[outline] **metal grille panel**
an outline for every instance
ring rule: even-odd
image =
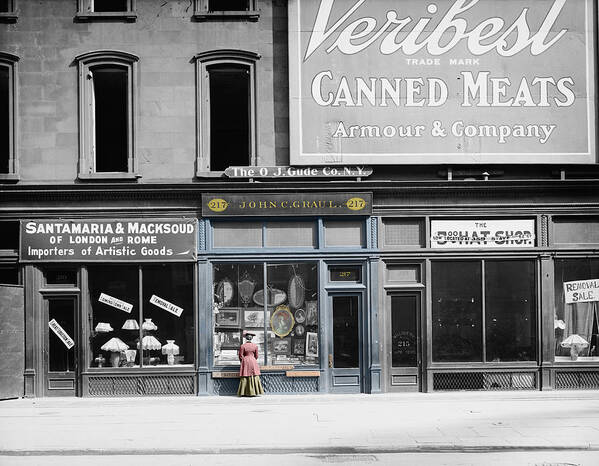
[[[89,377],[89,388],[88,392],[90,396],[140,396],[163,395],[191,395],[195,394],[194,376],[191,375],[187,376],[139,376],[121,377],[115,376]]]
[[[422,239],[423,223],[418,220],[394,220],[386,219],[384,224],[385,244],[393,246],[422,246]]]
[[[215,394],[223,395],[228,394],[235,394],[237,391],[239,383],[239,379],[217,378],[218,379],[213,379],[214,383],[214,390]]]
[[[555,373],[555,389],[599,389],[599,371],[561,371]]]
[[[531,390],[536,388],[537,373],[533,372],[462,372],[458,373],[433,373],[433,390],[486,390],[490,391],[497,390]]]
[[[262,374],[261,381],[266,394],[273,393],[309,393],[318,392],[319,388],[318,377],[302,377],[296,378],[292,377],[288,377],[282,374]],[[232,379],[222,378],[224,379],[214,379],[214,392],[221,395],[232,394],[236,394],[240,380],[236,378]]]

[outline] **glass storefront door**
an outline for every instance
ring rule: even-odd
[[[385,338],[386,345],[385,350],[386,354],[389,391],[418,391],[420,386],[420,340],[419,336],[420,294],[416,292],[407,292],[405,293],[394,293],[387,296],[387,321],[385,326],[387,334]]]
[[[331,391],[341,393],[361,393],[363,384],[362,365],[362,323],[361,294],[357,293],[349,294],[344,293],[331,295],[329,299],[330,332],[328,364],[331,376]]]
[[[77,330],[79,326],[77,320],[77,299],[73,297],[53,297],[45,300],[45,322],[43,356],[45,377],[44,396],[76,396],[78,381],[78,358],[79,346],[77,340]]]

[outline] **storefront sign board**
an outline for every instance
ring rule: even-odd
[[[49,323],[49,328],[52,330],[68,349],[71,349],[75,345],[74,341],[55,319],[52,319]]]
[[[330,193],[316,194],[308,193],[286,194],[269,194],[251,193],[233,194],[222,193],[218,194],[202,194],[202,215],[207,217],[214,216],[271,216],[275,215],[284,216],[346,215],[370,215],[372,211],[372,193]]]
[[[244,167],[236,166],[227,168],[224,173],[228,178],[356,178],[367,177],[372,174],[373,169],[369,167],[346,166],[320,167],[292,167],[288,166],[266,167]]]
[[[111,296],[104,293],[101,293],[98,301],[125,312],[130,313],[133,307],[133,305],[117,298]]]
[[[564,295],[566,304],[571,304],[581,302],[588,302],[599,301],[599,279],[592,279],[590,280],[583,280],[567,282],[564,282]]]
[[[460,249],[467,248],[471,249],[490,248],[529,248],[535,246],[535,220],[520,219],[500,220],[476,219],[478,220],[431,220],[431,248],[448,249]]]
[[[176,219],[77,220],[29,220],[21,222],[21,235],[20,258],[21,262],[135,262],[196,261],[197,220],[186,218]]]
[[[184,309],[172,303],[155,295],[152,295],[149,301],[153,304],[160,308],[165,310],[179,317],[180,317]]]
[[[596,163],[595,131],[596,125],[596,56],[594,30],[597,0],[438,0],[427,2],[419,0],[289,0],[291,165],[333,164],[546,163]]]

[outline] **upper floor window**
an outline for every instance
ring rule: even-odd
[[[250,52],[230,50],[201,53],[196,56],[198,104],[198,174],[209,172],[220,172],[231,166],[247,166],[256,164],[255,63],[261,56]]]
[[[136,13],[136,0],[78,0],[78,9],[76,19],[81,21],[114,19],[118,20],[135,21],[137,16]]]
[[[17,137],[16,124],[17,120],[16,116],[17,106],[16,100],[17,94],[17,75],[16,71],[19,58],[11,54],[0,52],[0,180],[16,179],[18,168],[16,157],[16,145]]]
[[[80,145],[79,178],[135,178],[134,142],[136,105],[135,88],[138,57],[128,53],[113,51],[96,51],[76,57],[79,65],[80,119]]]
[[[225,19],[246,19],[252,21],[257,21],[259,17],[259,13],[256,9],[256,0],[195,0],[194,19],[198,20]]]
[[[17,0],[0,0],[0,22],[17,22],[18,16],[16,10],[16,4]]]

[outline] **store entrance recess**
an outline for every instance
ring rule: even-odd
[[[418,391],[420,387],[420,334],[419,330],[420,324],[420,293],[394,293],[387,296],[387,307],[385,345],[385,358],[387,363],[388,383],[389,391]]]
[[[77,340],[77,301],[75,297],[48,298],[45,302],[45,321],[43,354],[44,364],[44,396],[77,396],[77,384],[78,354],[79,348]]]
[[[329,302],[330,304],[331,334],[328,361],[328,365],[331,376],[331,391],[338,393],[358,393],[362,391],[363,380],[362,369],[363,365],[362,344],[362,323],[361,294],[337,294],[330,296]]]

